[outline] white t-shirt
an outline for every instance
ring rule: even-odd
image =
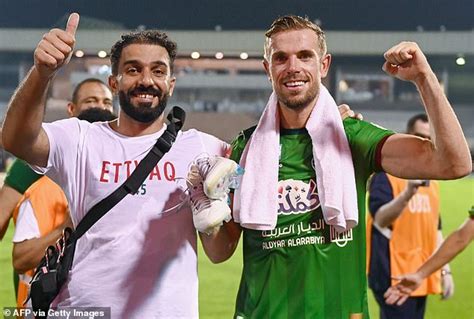
[[[29,199],[26,199],[21,203],[19,208],[18,215],[14,232],[12,240],[13,243],[18,243],[27,240],[35,238],[40,238],[41,236],[38,224],[33,208]]]
[[[84,306],[111,307],[112,318],[198,318],[198,293],[196,232],[193,226],[191,209],[187,204],[174,210],[185,198],[183,183],[174,178],[185,178],[192,161],[202,154],[223,155],[227,145],[213,136],[194,130],[180,132],[170,151],[166,153],[149,175],[136,195],[128,195],[92,227],[77,243],[72,269],[67,282],[52,305],[57,307]],[[47,168],[34,167],[37,172],[45,173],[62,187],[68,200],[75,227],[90,208],[120,186],[152,147],[165,129],[150,135],[135,137],[124,136],[111,129],[108,123],[90,123],[72,118],[43,125],[49,139],[50,150]]]
[[[13,243],[19,243],[28,240],[41,237],[39,227],[33,208],[29,199],[25,199],[20,205],[16,222],[16,224],[12,240]],[[25,274],[19,274],[19,279],[26,283],[30,283],[31,277]],[[23,306],[27,307],[31,307],[31,299],[29,299],[27,303]],[[34,318],[34,315],[28,315],[24,318]]]

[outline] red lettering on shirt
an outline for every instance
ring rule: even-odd
[[[169,181],[174,181],[175,179],[175,169],[174,165],[170,162],[165,162],[164,167],[165,178]]]
[[[131,161],[125,161],[124,164],[126,166],[127,172],[127,178],[129,177],[131,173],[130,168]]]
[[[106,173],[108,176],[109,170],[105,167],[107,166],[111,163],[107,161],[103,161],[102,166],[100,181],[101,182],[108,182],[108,179],[105,178]]]
[[[119,169],[122,165],[122,163],[113,163],[113,166],[115,166],[115,172],[114,179],[114,183],[117,183],[119,179]]]
[[[140,161],[134,160],[127,160],[122,163],[118,162],[103,161],[101,169],[100,177],[99,181],[103,183],[110,183],[108,182],[118,183],[119,181],[123,181],[131,175],[138,165]],[[163,178],[168,181],[175,181],[176,175],[176,169],[173,163],[168,161],[162,164],[158,163],[151,171],[148,176],[148,180],[153,181],[151,180],[161,181]],[[110,178],[113,173],[113,179]],[[114,168],[109,167],[112,165]],[[135,167],[131,166],[134,165]]]
[[[155,175],[157,180],[161,180],[161,177],[158,165],[154,167],[151,172],[149,176],[149,180],[152,180]]]

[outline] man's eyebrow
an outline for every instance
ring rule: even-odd
[[[124,65],[135,64],[142,65],[143,63],[141,61],[137,60],[128,60],[124,62]],[[168,64],[163,61],[159,60],[157,60],[150,63],[152,64],[161,65],[167,67],[168,67]]]
[[[82,99],[82,100],[93,99],[98,99],[98,97],[93,95],[89,96],[87,96],[83,98]]]
[[[315,52],[312,50],[300,50],[302,51],[298,51],[297,54],[304,54],[315,55]]]
[[[287,54],[283,51],[277,51],[273,53],[272,56],[278,56],[278,57],[282,56],[286,56]]]
[[[124,65],[133,64],[142,64],[137,60],[128,60],[124,62]]]
[[[306,54],[309,55],[314,55],[317,53],[313,50],[306,49],[302,50],[301,50],[297,52],[296,51],[296,55]],[[272,56],[284,56],[289,55],[284,51],[282,51],[278,50],[280,51],[275,51]]]

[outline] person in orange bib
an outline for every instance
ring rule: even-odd
[[[394,304],[401,305],[407,300],[412,292],[420,287],[424,279],[456,257],[461,252],[474,240],[474,207],[473,205],[469,211],[469,216],[457,230],[450,234],[439,248],[415,273],[404,275],[394,278],[401,281],[400,282],[390,287],[385,294],[386,302],[388,304]]]
[[[395,282],[393,278],[403,274],[415,272],[433,253],[442,242],[441,227],[441,221],[439,213],[439,186],[437,181],[429,180],[404,180],[385,173],[377,173],[372,177],[370,182],[368,203],[369,211],[367,226],[368,272],[369,284],[380,307],[380,318],[400,319],[405,318],[415,319],[424,317],[427,294],[442,294],[444,299],[448,298],[454,293],[454,286],[448,264],[442,270],[434,273],[426,278],[418,288],[414,291],[403,305],[389,305],[385,303],[384,293]],[[427,116],[420,113],[409,120],[407,126],[407,133],[430,139],[430,127]]]
[[[13,213],[13,220],[16,226],[13,238],[13,266],[18,273],[20,278],[18,286],[17,307],[26,307],[24,303],[28,295],[29,283],[34,273],[34,269],[42,258],[45,248],[54,244],[61,235],[64,228],[68,226],[72,228],[72,224],[69,217],[67,200],[63,192],[59,186],[46,176],[44,176],[30,186],[23,196]]]

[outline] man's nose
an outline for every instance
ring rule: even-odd
[[[97,106],[100,108],[105,109],[109,108],[110,107],[110,103],[103,101],[99,101]]]
[[[287,69],[288,73],[292,73],[299,72],[300,70],[300,63],[299,59],[295,56],[290,56],[287,61]]]
[[[142,75],[140,79],[140,83],[145,86],[153,86],[154,84],[154,82],[151,71],[146,69],[144,69],[142,73]]]

